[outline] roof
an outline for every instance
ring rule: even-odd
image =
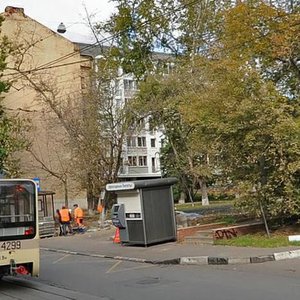
[[[100,45],[97,42],[93,44],[83,43],[76,43],[75,41],[74,45],[75,44],[79,47],[81,56],[82,55],[89,56],[93,58],[94,58],[102,53],[107,49],[109,49],[109,47]],[[172,54],[157,52],[152,52],[152,55],[154,59],[159,60],[169,60],[173,58],[173,56]]]
[[[75,44],[79,47],[81,56],[82,55],[87,56],[94,58],[102,53],[103,49],[107,48],[108,47],[103,47],[97,44],[95,44],[79,43],[75,42],[74,44]]]

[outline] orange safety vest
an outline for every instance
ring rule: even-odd
[[[77,218],[83,218],[83,210],[79,207],[77,207],[74,211],[74,217]]]
[[[100,203],[97,208],[97,211],[100,213],[102,213],[103,209],[103,207]]]
[[[65,209],[61,209],[60,211],[61,221],[64,222],[69,222],[70,220],[70,216],[69,211],[66,207]]]

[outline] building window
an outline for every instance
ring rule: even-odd
[[[120,109],[122,107],[122,103],[121,99],[116,99],[116,109]]]
[[[136,90],[136,82],[133,80],[128,79],[124,79],[124,90]]]
[[[152,163],[152,167],[155,167],[155,157],[152,157],[151,159]]]
[[[141,119],[137,119],[136,124],[137,124],[137,128],[140,129],[144,129],[145,127],[145,119],[143,118],[139,118]]]
[[[115,96],[118,97],[122,97],[122,90],[118,89],[116,89]]]
[[[151,148],[156,147],[156,139],[155,138],[151,138],[151,147],[153,147]]]
[[[139,166],[147,166],[147,156],[140,156],[138,157],[139,159]]]
[[[152,166],[152,172],[156,172],[156,165],[155,161],[156,161],[155,157],[153,157],[151,158]]]
[[[137,157],[135,156],[128,156],[128,165],[131,166],[137,166]]]
[[[127,146],[130,147],[136,147],[136,137],[127,137]]]
[[[121,96],[122,94],[122,90],[120,88],[120,80],[116,80],[115,83],[114,87],[115,91],[115,96]]]
[[[138,147],[146,147],[146,137],[138,137],[137,140]]]

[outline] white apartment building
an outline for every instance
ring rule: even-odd
[[[133,125],[132,131],[128,133],[124,142],[122,157],[122,166],[120,169],[119,178],[130,178],[134,179],[143,178],[154,178],[161,177],[160,158],[160,154],[161,144],[163,136],[163,132],[157,128],[151,126],[151,121],[150,116],[136,121]],[[128,74],[120,77],[118,81],[118,92],[115,100],[121,104],[119,105],[125,105],[134,95],[138,89],[137,84],[132,75]]]
[[[149,117],[137,120],[132,126],[132,130],[129,130],[124,141],[122,153],[122,161],[119,173],[119,178],[125,180],[132,180],[152,178],[158,178],[162,176],[160,164],[160,150],[162,146],[163,135],[163,131],[159,128],[151,126],[151,118]],[[119,71],[120,76],[115,83],[115,108],[122,107],[133,98],[138,89],[137,83],[132,74],[123,74],[122,70]],[[86,55],[96,59],[100,51],[98,47],[94,46],[89,47],[87,44],[78,44],[82,55]]]

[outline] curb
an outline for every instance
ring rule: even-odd
[[[118,256],[114,256],[81,252],[72,251],[59,249],[45,248],[40,248],[41,250],[66,254],[84,256],[112,259],[126,261],[130,261],[140,263],[145,263],[161,265],[217,265],[240,264],[247,264],[262,263],[272,261],[277,261],[298,258],[300,257],[300,249],[270,254],[271,255],[256,256],[244,258],[218,257],[203,256],[189,257],[183,257],[161,260],[151,260],[138,258]]]
[[[281,252],[275,253],[268,255],[248,257],[246,258],[239,258],[217,257],[200,256],[196,257],[180,257],[180,264],[193,265],[206,265],[204,264],[213,265],[217,265],[240,264],[247,264],[262,263],[272,261],[277,261],[290,259],[299,258],[300,256],[300,249],[296,250]]]
[[[46,251],[60,253],[68,254],[73,255],[84,256],[100,258],[104,258],[111,259],[120,260],[137,262],[142,263],[154,263],[154,262],[144,259],[127,257],[117,256],[111,256],[107,255],[97,254],[82,252],[78,252],[66,250],[58,249],[46,248],[42,248],[42,247],[39,249]]]

